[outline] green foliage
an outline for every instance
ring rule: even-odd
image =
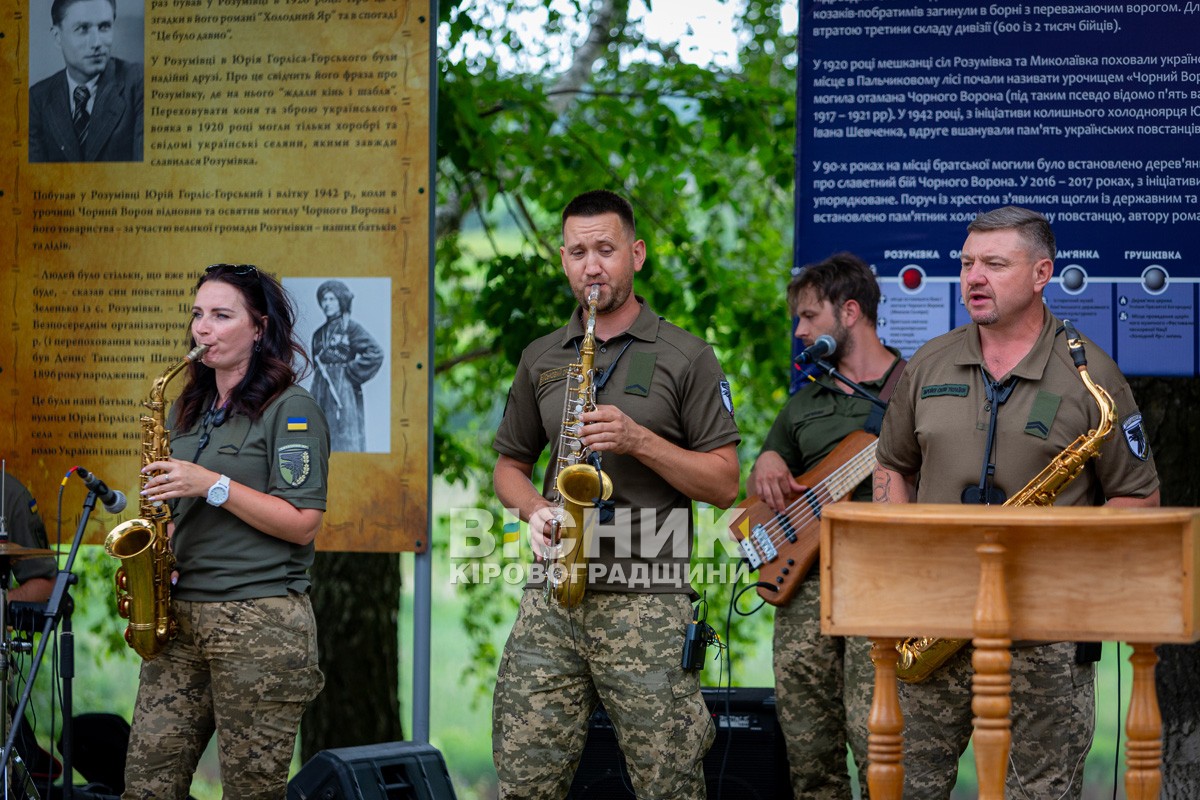
[[[441,5],[438,141],[439,208],[436,275],[435,473],[500,518],[491,492],[492,438],[521,349],[531,340],[563,323],[574,304],[559,266],[559,211],[572,196],[590,188],[610,188],[632,199],[649,255],[636,289],[658,313],[711,342],[732,384],[746,471],[786,393],[789,364],[788,318],[783,295],[791,259],[795,92],[794,35],[781,33],[779,0],[749,2],[738,25],[741,44],[736,69],[684,63],[671,43],[649,42],[627,18],[628,2],[575,2],[568,13],[560,3],[511,0],[505,3]],[[465,622],[477,686],[488,691],[497,653],[488,635],[491,623],[510,616],[516,593],[502,581],[465,585]],[[722,632],[732,586],[717,584],[696,586],[708,595],[711,623]],[[758,614],[753,623],[733,622],[734,645],[769,635],[770,614]],[[534,35],[512,36],[526,18],[540,20]],[[723,547],[715,547],[711,561],[731,562]],[[585,52],[589,37],[601,46]]]

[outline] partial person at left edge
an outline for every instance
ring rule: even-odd
[[[3,526],[9,541],[24,548],[37,549],[48,549],[48,540],[46,529],[38,510],[37,502],[27,488],[11,474],[6,471],[2,480]],[[14,585],[7,587],[7,599],[11,602],[45,603],[50,597],[58,567],[53,556],[41,557],[19,558],[12,560],[10,577]]]
[[[29,94],[29,161],[33,163],[56,162],[135,162],[143,160],[143,65],[111,56],[116,24],[116,0],[54,0],[51,6],[51,32],[61,51],[65,65],[63,69],[31,86]]]

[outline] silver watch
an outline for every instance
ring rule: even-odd
[[[230,478],[225,475],[221,475],[217,482],[208,490],[207,497],[208,504],[218,507],[225,503],[229,496],[229,490]]]

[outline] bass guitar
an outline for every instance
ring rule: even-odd
[[[736,507],[743,510],[729,527],[738,541],[751,569],[760,571],[758,593],[767,602],[776,606],[785,606],[794,596],[819,555],[820,519],[824,507],[844,499],[863,480],[872,474],[876,465],[877,437],[861,429],[848,435],[818,464],[809,471],[795,478],[796,482],[807,487],[806,491],[788,498],[785,511],[777,513],[758,496],[749,497]]]

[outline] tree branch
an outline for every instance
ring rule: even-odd
[[[480,359],[492,355],[496,352],[492,347],[480,347],[457,356],[440,363],[435,364],[434,370],[434,374],[441,374],[447,372],[460,364]]]
[[[596,62],[615,38],[614,33],[622,31],[628,19],[628,0],[599,0],[594,10],[588,35],[576,52],[571,65],[559,78],[548,94],[551,99],[551,106],[555,113],[561,116],[569,107],[573,100],[572,95],[590,80]]]

